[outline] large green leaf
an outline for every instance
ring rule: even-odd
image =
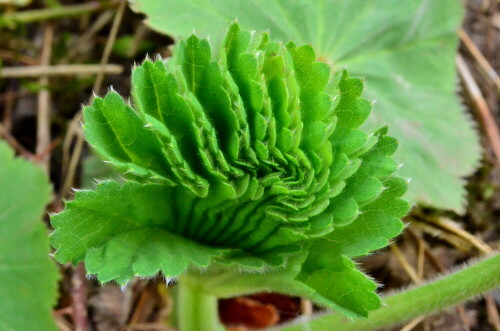
[[[243,27],[264,31],[270,30],[273,36],[284,41],[292,40],[301,44],[310,43],[316,48],[319,59],[332,61],[336,68],[347,66],[352,75],[365,78],[367,87],[366,96],[372,100],[377,100],[369,126],[388,123],[391,127],[391,133],[401,141],[402,147],[395,156],[397,161],[404,164],[399,173],[403,177],[414,179],[407,196],[413,201],[436,207],[463,212],[465,200],[464,196],[463,177],[468,175],[474,170],[480,155],[478,140],[468,117],[463,112],[456,94],[456,82],[454,60],[457,44],[456,32],[462,17],[461,1],[451,0],[292,0],[132,0],[131,4],[133,9],[148,15],[147,23],[153,28],[175,37],[186,36],[195,30],[214,39],[229,22],[236,18]]]
[[[113,91],[83,109],[85,138],[105,159],[123,171],[124,182],[103,181],[93,190],[78,191],[63,212],[52,217],[54,254],[60,262],[85,262],[88,271],[103,282],[114,280],[122,284],[135,276],[151,276],[160,272],[166,277],[195,278],[206,291],[222,297],[264,289],[300,295],[352,316],[364,316],[381,304],[375,292],[376,284],[361,273],[350,259],[384,246],[402,230],[401,218],[408,209],[408,204],[400,199],[408,183],[393,176],[398,164],[391,158],[397,147],[397,140],[387,135],[387,127],[368,133],[359,128],[371,112],[371,103],[362,97],[363,82],[344,71],[333,73],[329,64],[317,61],[313,47],[270,41],[269,35],[241,31],[237,23],[229,27],[220,53],[212,52],[209,42],[194,35],[180,42],[169,62],[146,60],[132,72],[132,105]],[[344,230],[354,236],[354,240],[337,242],[335,232]],[[220,281],[234,274],[233,281]]]
[[[0,330],[22,331],[57,330],[51,316],[51,309],[55,303],[57,296],[57,283],[58,277],[57,268],[49,256],[49,246],[47,230],[40,220],[46,204],[50,201],[51,188],[43,171],[25,160],[14,158],[13,152],[4,142],[0,140],[0,316]]]

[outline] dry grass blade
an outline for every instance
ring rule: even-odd
[[[399,330],[402,331],[410,331],[413,329],[421,322],[425,319],[425,316],[421,316],[421,317],[416,318]]]
[[[300,304],[302,315],[307,316],[311,316],[313,313],[313,306],[311,301],[303,298],[301,298],[300,303]]]
[[[500,318],[495,301],[492,295],[490,295],[492,294],[486,295],[485,299],[486,303],[486,307],[488,315],[488,320],[490,324],[496,331],[500,331]]]
[[[45,152],[50,144],[51,138],[51,134],[50,127],[51,123],[50,100],[50,93],[47,87],[49,80],[46,75],[42,75],[39,80],[39,84],[44,87],[38,92],[37,105],[37,134],[36,153],[44,170],[48,175],[50,172],[50,153]],[[52,22],[45,25],[44,34],[44,38],[40,63],[45,66],[50,66],[50,59],[52,51],[52,46],[54,31],[54,26]]]
[[[79,263],[76,267],[73,268],[72,281],[71,293],[73,300],[72,304],[73,308],[73,318],[75,326],[75,331],[89,331],[90,327],[89,323],[86,303],[87,295],[86,276],[86,272],[83,263]]]
[[[174,328],[159,324],[151,323],[148,323],[144,324],[138,324],[127,327],[127,331],[177,331]]]
[[[485,131],[487,137],[490,143],[492,149],[496,157],[497,163],[500,163],[500,131],[478,86],[465,62],[459,54],[456,60],[457,67],[467,93],[471,98],[477,110]]]
[[[82,293],[85,289],[85,272],[81,273],[80,268],[84,268],[81,263],[77,268],[74,268],[73,281],[82,284],[81,288],[73,286],[74,316],[76,331],[87,331],[89,327],[87,318],[86,293]],[[84,139],[81,130],[78,126],[81,116],[81,111],[74,116],[69,128],[77,128],[73,131],[76,135],[76,144],[74,149],[64,178],[64,182],[60,194],[62,198],[66,197],[73,182],[79,160],[82,152]],[[114,42],[115,42],[119,27],[122,20],[126,4],[126,0],[121,0],[120,4],[116,13],[111,30],[110,34],[107,41],[104,52],[99,65],[100,71],[99,71],[94,84],[94,91],[100,88],[105,74],[104,70],[108,61]],[[69,149],[73,136],[67,133],[65,137],[65,146]]]
[[[121,0],[113,22],[109,36],[101,59],[100,64],[103,67],[108,63],[110,54],[111,54],[118,32],[125,10],[126,4],[126,0]],[[98,94],[105,76],[105,71],[100,71],[97,76],[93,86],[93,91]],[[94,97],[93,95],[88,103],[91,103]]]
[[[66,197],[73,182],[73,181],[79,161],[79,159],[83,149],[83,142],[84,144],[83,134],[80,128],[78,126],[75,133],[77,137],[74,149],[69,162],[68,170],[64,179],[63,185],[61,191],[61,197]],[[69,156],[69,153],[65,154]],[[64,145],[63,148],[64,151]]]
[[[425,252],[425,249],[423,240],[418,240],[418,244],[417,267],[417,275],[419,279],[423,279],[424,275]]]
[[[428,259],[432,264],[440,273],[444,273],[446,269],[441,260],[436,257],[420,234],[415,231],[411,226],[408,230],[408,232],[417,242],[419,253],[423,250],[424,255],[428,257]],[[466,313],[465,309],[463,305],[458,305],[456,309],[462,322],[462,327],[463,325],[465,331],[470,331],[470,322]],[[423,279],[423,276],[420,278]],[[419,257],[420,260],[420,254]]]
[[[103,72],[106,74],[119,74],[123,72],[123,68],[121,65],[113,64],[100,65],[90,64],[77,64],[75,65],[52,65],[54,66],[45,65],[25,67],[5,67],[0,70],[0,78],[21,78],[47,76],[69,76],[76,75],[83,76],[94,75]]]
[[[14,52],[10,50],[0,49],[0,58],[4,60],[5,61],[6,60],[10,62],[18,62],[25,65],[39,65],[40,61],[31,57],[21,54],[17,54]]]
[[[99,15],[99,16],[91,26],[88,30],[85,31],[83,35],[81,35],[75,43],[75,46],[69,49],[67,56],[60,62],[65,63],[74,58],[78,53],[84,49],[86,45],[88,45],[92,38],[103,28],[110,22],[113,17],[114,12],[111,10],[107,10]]]
[[[459,32],[459,36],[461,40],[474,59],[477,63],[479,68],[482,75],[494,85],[498,94],[500,94],[500,78],[496,71],[490,64],[477,47],[466,32],[462,28]]]
[[[437,226],[442,229],[455,235],[465,240],[475,247],[481,252],[485,254],[493,254],[493,249],[490,247],[483,241],[469,232],[459,227],[457,223],[450,219],[443,217],[439,217],[435,216],[425,215],[421,213],[416,213],[420,220],[421,219]]]
[[[397,259],[398,261],[405,271],[415,284],[420,284],[422,280],[418,277],[417,273],[415,270],[406,259],[402,253],[397,245],[397,244],[394,243],[390,245],[390,248],[392,252]]]
[[[4,14],[2,18],[5,25],[12,26],[16,23],[25,23],[38,22],[62,18],[69,17],[75,17],[90,13],[107,8],[116,4],[116,1],[106,2],[102,2],[94,1],[81,4],[62,6],[56,6],[49,8],[29,10]]]
[[[404,255],[399,248],[396,243],[390,244],[390,247],[392,252],[398,261],[405,271],[415,284],[420,284],[422,280],[418,275],[414,268],[410,264],[407,260]],[[421,316],[414,319],[404,326],[400,331],[409,331],[416,327],[420,322],[424,320],[425,316]]]
[[[10,134],[9,130],[6,129],[3,124],[0,123],[0,136],[7,141],[12,148],[18,153],[24,157],[28,159],[32,159],[34,156],[31,152],[24,148],[17,140],[17,139]]]
[[[76,133],[76,146],[71,156],[71,159],[67,173],[65,175],[64,184],[61,191],[61,197],[65,197],[69,191],[69,189],[72,185],[77,166],[81,155],[83,144],[83,136],[79,127],[79,123],[81,119],[81,112],[78,112],[71,121],[70,125],[70,129],[66,135],[63,150],[68,151],[73,139],[72,134]],[[93,89],[96,94],[100,89],[106,72],[104,71],[110,56],[118,31],[121,22],[125,11],[126,1],[122,0],[119,6],[114,19],[110,34],[107,41],[100,63],[101,72],[99,71],[93,86]],[[63,169],[66,169],[67,160],[67,156],[65,160],[63,157]],[[94,95],[92,95],[88,103],[93,103]]]
[[[434,237],[439,238],[447,242],[456,248],[464,252],[468,252],[472,249],[472,245],[469,242],[462,238],[439,227],[434,224],[426,222],[422,220],[417,219],[413,219],[410,227],[415,230],[418,230],[422,232],[430,235]]]

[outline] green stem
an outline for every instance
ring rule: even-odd
[[[433,313],[448,307],[454,306],[500,286],[500,254],[497,254],[468,267],[427,284],[389,296],[384,300],[385,306],[371,313],[368,319],[357,319],[351,322],[339,314],[331,314],[320,317],[292,326],[279,329],[284,331],[314,330],[312,331],[333,330],[359,331],[377,330],[397,325],[417,317]]]
[[[200,330],[211,331],[221,331],[223,328],[219,320],[218,309],[218,302],[216,297],[203,291],[199,283],[190,279],[184,278],[180,278],[178,284],[179,288],[178,301],[178,306],[177,310],[178,314],[178,323],[179,331],[196,331]]]

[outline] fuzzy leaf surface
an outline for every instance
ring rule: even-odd
[[[47,230],[41,220],[45,206],[50,200],[51,187],[43,171],[27,161],[19,158],[15,158],[13,152],[4,141],[0,141],[0,308],[0,329],[18,331],[57,330],[52,317],[52,308],[56,302],[58,274],[56,266],[49,256],[49,244],[47,236]]]
[[[297,1],[279,0],[264,1],[260,0],[237,1],[231,0],[132,0],[131,8],[148,16],[147,23],[154,29],[174,37],[187,36],[194,30],[217,40],[218,32],[235,18],[245,28],[271,32],[273,37],[285,41],[292,40],[300,44],[311,44],[316,48],[319,59],[333,62],[336,68],[347,67],[352,75],[365,78],[367,87],[365,96],[370,100],[377,100],[373,114],[366,125],[372,128],[382,124],[389,124],[393,135],[400,140],[403,147],[394,155],[397,162],[405,164],[398,173],[403,177],[412,179],[414,183],[407,194],[410,200],[430,206],[464,212],[465,192],[462,178],[468,175],[476,168],[480,155],[478,138],[456,95],[456,75],[454,61],[457,45],[456,33],[461,21],[463,10],[459,1],[451,0],[411,0],[402,2],[398,0],[301,0]]]
[[[387,134],[386,127],[367,133],[360,128],[371,112],[371,103],[362,97],[363,82],[344,71],[334,73],[328,64],[316,61],[315,49],[308,45],[300,46],[271,41],[268,35],[241,30],[235,22],[228,29],[220,52],[214,52],[209,42],[194,35],[180,42],[169,62],[147,59],[132,71],[132,104],[113,91],[83,109],[86,138],[100,155],[123,172],[123,183],[110,180],[99,183],[94,191],[79,191],[63,212],[52,217],[52,242],[59,262],[84,262],[90,274],[96,274],[101,282],[114,281],[123,284],[135,276],[149,277],[161,272],[167,278],[180,276],[197,279],[207,291],[220,297],[262,290],[271,290],[302,296],[351,316],[364,316],[379,305],[375,284],[358,270],[351,259],[382,247],[402,230],[400,219],[408,209],[408,204],[400,200],[407,183],[393,176],[398,166],[392,158],[398,142]],[[335,244],[335,231],[347,228],[360,232],[360,238]]]

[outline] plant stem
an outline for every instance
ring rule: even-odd
[[[385,306],[371,313],[368,319],[357,319],[353,321],[349,321],[340,314],[330,314],[304,321],[300,324],[284,327],[278,330],[287,331],[312,330],[316,331],[329,330],[363,331],[385,329],[403,323],[416,317],[434,313],[445,308],[450,307],[471,299],[483,293],[500,286],[500,254],[496,254],[454,273],[450,274],[430,283],[392,295],[384,299]]]
[[[218,302],[216,297],[203,291],[201,286],[196,281],[185,278],[180,278],[178,284],[179,288],[178,305],[178,325],[179,331],[196,331],[200,330],[209,331],[221,331],[224,329],[219,321],[218,308]]]

